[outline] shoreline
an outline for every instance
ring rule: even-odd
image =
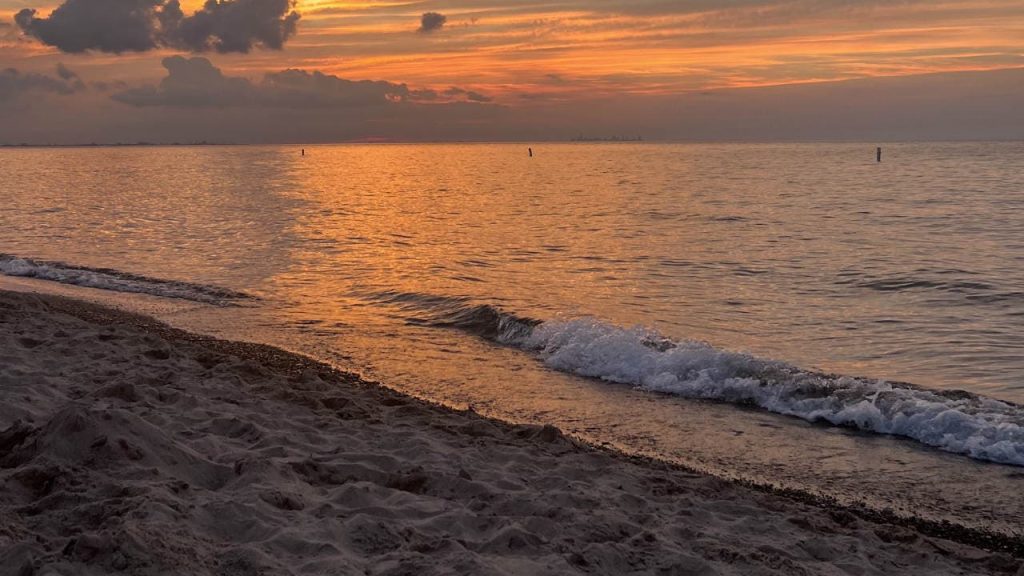
[[[0,143],[0,149],[131,148],[189,147],[316,147],[373,145],[525,145],[594,144],[633,144],[727,146],[740,145],[802,145],[843,144],[873,146],[878,144],[893,145],[924,143],[929,144],[1024,143],[1023,138],[910,139],[867,139],[816,139],[762,140],[733,139],[715,140],[684,140],[662,139],[622,140],[577,140],[571,138],[528,140],[404,140],[370,141],[361,140],[313,142],[133,142],[45,143]]]
[[[487,473],[496,479],[479,488],[487,497],[471,505],[484,507],[481,510],[470,510],[462,520],[497,512],[488,501],[507,500],[505,506],[522,496],[526,509],[549,496],[536,487],[545,484],[564,484],[556,494],[567,499],[565,509],[545,511],[578,530],[592,525],[587,509],[573,505],[567,495],[583,494],[592,499],[590,505],[606,503],[595,495],[607,496],[617,489],[596,485],[606,481],[604,469],[612,482],[632,483],[621,502],[606,509],[600,505],[594,514],[619,515],[608,523],[617,527],[621,541],[616,542],[614,534],[602,534],[589,540],[573,532],[572,543],[549,546],[559,532],[543,525],[535,530],[514,522],[506,526],[497,549],[464,545],[455,555],[461,561],[481,562],[475,569],[492,570],[507,564],[515,574],[541,568],[560,573],[565,568],[586,572],[611,573],[639,562],[646,570],[653,570],[659,556],[672,561],[672,554],[656,545],[668,544],[674,531],[677,539],[679,525],[659,531],[624,518],[631,511],[627,502],[644,509],[676,504],[677,500],[707,499],[676,509],[711,517],[710,528],[722,541],[709,548],[674,550],[696,553],[692,568],[705,567],[713,573],[730,568],[773,568],[783,573],[795,567],[814,572],[818,568],[806,563],[837,561],[827,558],[837,547],[817,543],[804,556],[750,549],[745,552],[722,543],[739,534],[730,535],[725,528],[738,518],[763,522],[777,530],[782,525],[789,533],[776,535],[778,549],[800,548],[799,543],[815,534],[841,537],[847,546],[851,538],[867,548],[858,557],[905,553],[921,560],[921,555],[952,562],[950,566],[915,566],[924,573],[958,567],[973,572],[1016,573],[1024,556],[1024,538],[902,516],[890,512],[840,506],[821,497],[747,482],[715,478],[677,464],[624,454],[605,447],[587,445],[563,435],[556,427],[517,425],[486,418],[470,411],[460,411],[417,399],[317,361],[262,344],[227,341],[175,329],[154,319],[67,297],[0,291],[0,337],[13,337],[15,329],[5,315],[13,319],[33,314],[44,331],[58,324],[57,332],[74,334],[73,324],[81,330],[106,330],[116,334],[116,341],[146,341],[142,355],[156,363],[168,361],[200,366],[196,374],[218,371],[219,394],[229,398],[229,404],[251,402],[253,411],[277,403],[303,418],[321,420],[329,426],[360,421],[360,428],[376,426],[384,437],[404,435],[421,440],[439,454],[461,459],[462,453],[434,437],[439,433],[457,445],[482,448],[469,472],[461,467],[454,471],[454,479],[438,480],[445,472],[443,467],[427,472],[425,464],[441,465],[438,462],[420,462],[414,453],[407,461],[391,456],[396,470],[367,470],[358,481],[378,485],[387,490],[442,501],[457,507],[462,503],[459,496],[445,493],[444,498],[430,491],[445,492],[442,483],[478,483],[476,477]],[[38,459],[52,460],[52,454],[38,450],[32,454],[31,443],[38,447],[46,426],[32,426],[16,418],[13,425],[9,420],[10,405],[0,412],[0,481],[21,481],[16,478],[23,468]],[[545,478],[534,483],[515,481],[516,487],[505,486],[508,469],[497,475],[503,454],[495,454],[495,448],[517,452],[527,462],[543,460],[547,465],[565,468],[557,479]],[[99,398],[105,409],[131,412],[144,395],[131,383],[111,392],[105,382],[92,383],[84,398]],[[436,558],[451,552],[452,543],[460,539],[435,535],[430,546],[386,548],[389,555],[409,556],[398,560],[390,557],[380,561],[387,565],[429,557],[432,563],[449,561]],[[291,468],[304,470],[303,485],[346,486],[352,480],[328,469],[343,465],[337,461],[286,462]],[[0,520],[0,557],[5,563],[12,558],[4,549],[28,550],[10,535],[17,532],[9,523],[12,514],[21,522],[26,508],[38,509],[38,502],[11,507],[7,497],[0,501],[6,520]],[[517,560],[511,566],[509,558],[519,558],[522,551],[547,552],[550,559],[542,566],[531,565],[529,570]],[[134,557],[120,548],[107,559],[114,570],[143,570],[132,563]],[[24,362],[36,357],[48,344],[37,335],[18,336],[33,343],[19,356]],[[566,459],[600,462],[598,478],[583,476]],[[607,563],[596,566],[587,557],[596,547],[610,542],[623,546],[604,552]],[[248,548],[238,561],[259,573],[261,563],[271,562]],[[139,374],[132,354],[117,357],[120,365],[128,364],[126,376],[146,381],[152,374]],[[110,544],[83,544],[87,567],[91,559],[102,558]],[[84,555],[77,553],[82,537],[61,543],[65,553],[71,547],[71,556],[81,562]],[[227,416],[243,429],[242,436],[251,433],[252,424],[239,414]],[[629,527],[643,528],[645,541],[633,542],[628,536]],[[318,446],[339,441],[339,437],[326,434],[309,442]],[[285,494],[276,509],[288,510],[302,503],[289,502],[293,495]],[[172,418],[160,406],[147,404],[145,411],[159,413],[159,419]],[[364,550],[357,564],[377,566],[371,558],[375,555]],[[188,381],[177,385],[193,394],[201,393]],[[162,394],[162,383],[151,384],[147,393]],[[687,537],[700,541],[701,531],[688,529]],[[109,370],[104,357],[93,361],[101,370]],[[29,554],[29,565],[34,569],[40,553]],[[92,353],[116,356],[116,348]],[[89,461],[72,461],[73,466],[91,467]],[[239,475],[238,464],[248,457],[235,459],[235,475]],[[13,468],[8,464],[19,459],[28,459]],[[275,454],[288,451],[282,446],[275,446]],[[210,458],[216,468],[227,464]],[[400,452],[401,438],[386,439],[387,442],[398,442]],[[5,376],[0,382],[6,388],[10,382]],[[119,557],[128,563],[118,569]],[[411,520],[403,529],[414,530]],[[352,550],[341,550],[342,558]],[[72,385],[88,388],[85,382]],[[381,537],[396,540],[388,533]],[[658,566],[664,572],[670,565]],[[551,550],[562,548],[553,556]]]

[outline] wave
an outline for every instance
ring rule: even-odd
[[[667,340],[655,332],[642,328],[627,329],[588,318],[541,323],[528,337],[512,341],[516,346],[539,353],[547,366],[558,370],[689,398],[706,399],[754,406],[780,414],[867,431],[906,437],[934,447],[988,461],[1024,466],[1024,410],[1021,406],[961,391],[936,391],[900,383],[803,371],[788,364],[719,349],[703,342]]]
[[[1024,292],[1014,289],[1006,289],[995,284],[979,280],[976,273],[957,269],[917,269],[910,274],[878,275],[852,270],[848,270],[840,273],[837,285],[863,289],[884,293],[915,292],[935,292],[969,303],[995,304],[1016,303],[1024,300]]]
[[[495,306],[487,304],[474,304],[469,298],[394,291],[384,291],[358,294],[364,298],[380,303],[393,305],[405,310],[428,314],[406,317],[407,323],[434,327],[459,329],[489,340],[504,343],[528,336],[542,321],[505,312]]]
[[[717,348],[705,342],[669,339],[655,331],[641,327],[627,328],[588,318],[541,321],[507,313],[491,305],[471,303],[470,299],[383,292],[378,301],[396,303],[407,309],[428,313],[408,319],[414,324],[460,329],[492,341],[533,353],[551,369],[666,394],[756,407],[775,413],[864,431],[906,437],[932,447],[986,461],[1024,466],[1024,407],[963,391],[930,390],[909,384],[807,371],[788,364]]]
[[[120,292],[139,293],[224,306],[242,300],[252,300],[256,298],[248,294],[219,287],[186,282],[153,278],[105,268],[92,268],[51,261],[38,260],[0,253],[0,274],[18,277],[27,277],[86,287]]]

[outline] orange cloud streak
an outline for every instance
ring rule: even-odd
[[[625,0],[621,9],[600,9],[615,3],[577,0],[573,9],[546,9],[543,2],[496,7],[493,2],[464,0],[451,10],[436,2],[299,0],[300,31],[283,52],[259,51],[244,55],[217,56],[218,64],[228,72],[252,74],[285,68],[317,69],[349,78],[385,79],[421,87],[443,88],[452,84],[490,94],[503,102],[518,102],[532,97],[571,98],[629,93],[657,94],[728,87],[744,87],[939,72],[1024,67],[1024,4],[1017,0],[960,0],[887,4],[870,2],[851,7],[845,2],[766,1],[755,7],[686,12],[680,9],[643,14]],[[28,60],[55,53],[52,48],[0,39],[0,58]],[[416,34],[419,15],[428,9],[444,11],[449,20],[443,29],[432,35]],[[87,65],[112,65],[112,56],[91,56]],[[9,22],[14,11],[4,9],[10,0],[0,0],[0,19]],[[186,12],[201,6],[202,0],[183,1]],[[129,57],[152,60],[152,55]]]

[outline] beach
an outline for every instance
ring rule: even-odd
[[[217,340],[174,329],[154,320],[73,299],[0,291],[0,484],[0,574],[884,574],[1018,574],[1023,569],[1010,541],[988,540],[977,534],[921,528],[732,483],[664,463],[627,456],[572,440],[553,427],[508,424],[421,401],[314,361],[270,347]]]
[[[567,0],[557,2],[265,0],[0,0],[0,563],[0,576],[203,575],[867,575],[1024,574],[1024,105],[1024,1],[935,2]]]

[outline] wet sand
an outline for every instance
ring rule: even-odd
[[[426,403],[296,355],[265,346],[216,340],[170,328],[154,320],[60,297],[0,291],[0,574],[906,574],[1022,574],[1020,541],[970,530],[869,514],[729,482],[676,467],[581,444],[551,427],[516,426]]]

